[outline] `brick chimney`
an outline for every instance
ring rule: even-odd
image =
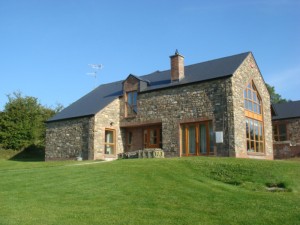
[[[184,57],[178,53],[178,52],[177,48],[174,55],[170,56],[171,62],[171,82],[178,81],[179,81],[184,78]]]

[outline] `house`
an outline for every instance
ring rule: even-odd
[[[273,110],[272,114],[273,134],[274,142],[273,146],[274,152],[274,158],[278,159],[296,157],[300,157],[300,101],[290,101],[290,102],[274,104],[272,106]]]
[[[174,55],[170,56],[171,70],[157,71],[143,76],[129,75],[123,80],[101,85],[48,120],[46,134],[46,160],[71,159],[80,155],[85,159],[93,160],[98,159],[110,160],[116,158],[118,153],[147,149],[162,149],[166,157],[203,156],[222,156],[244,158],[273,159],[272,131],[270,97],[262,76],[252,53],[248,52],[186,66],[184,64],[184,57],[176,51]]]

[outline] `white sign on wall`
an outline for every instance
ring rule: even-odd
[[[223,131],[216,131],[216,143],[223,143]]]

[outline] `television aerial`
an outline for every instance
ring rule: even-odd
[[[103,68],[103,65],[101,64],[87,64],[94,70],[91,72],[86,74],[93,77],[94,77],[94,88],[98,87],[97,86],[97,80],[99,71]]]

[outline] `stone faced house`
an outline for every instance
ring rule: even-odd
[[[259,69],[251,52],[244,53],[200,63],[187,66],[184,65],[184,57],[176,51],[174,55],[170,56],[171,66],[170,70],[156,72],[142,76],[136,76],[131,74],[123,80],[100,86],[57,114],[47,122],[46,141],[46,160],[65,159],[71,159],[80,155],[85,159],[103,159],[107,160],[116,158],[118,153],[147,149],[162,148],[166,157],[179,156],[224,156],[244,158],[273,159],[272,133],[270,97]]]
[[[300,157],[300,101],[293,101],[291,102],[281,103],[272,105],[273,113],[272,111],[273,135],[274,142],[273,146],[274,152],[274,157],[278,159],[294,157]]]

